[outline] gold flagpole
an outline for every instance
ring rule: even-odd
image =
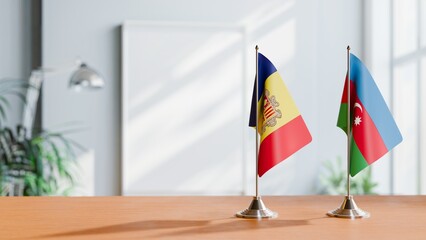
[[[327,215],[332,217],[349,218],[353,219],[358,218],[367,218],[371,215],[369,213],[364,211],[357,206],[353,197],[350,193],[350,174],[351,152],[351,138],[352,134],[351,129],[352,122],[351,117],[351,87],[350,80],[351,82],[350,75],[351,71],[350,66],[350,46],[347,46],[347,103],[348,107],[347,114],[347,194],[343,202],[340,207],[334,210],[327,212]]]
[[[242,211],[236,213],[236,216],[242,218],[255,218],[259,219],[264,218],[274,218],[278,216],[278,214],[268,209],[263,202],[259,194],[258,186],[259,178],[258,171],[258,167],[259,157],[258,159],[259,151],[259,138],[258,129],[259,110],[257,105],[256,107],[256,128],[255,130],[256,138],[256,184],[255,189],[256,187],[255,195],[251,203],[248,208]],[[258,73],[258,51],[259,47],[256,45],[255,49],[256,51],[256,67],[255,88],[256,104],[258,104],[259,95],[258,88],[259,90]]]

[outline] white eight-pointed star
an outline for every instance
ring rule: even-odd
[[[363,121],[362,120],[360,116],[356,116],[354,120],[354,122],[355,126],[361,125],[359,124]]]

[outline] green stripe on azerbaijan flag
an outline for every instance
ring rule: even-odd
[[[365,168],[369,165],[366,160],[361,153],[352,136],[351,141],[351,158],[350,169],[350,173],[352,177]]]
[[[353,135],[350,140],[351,142],[351,154],[350,173],[352,177],[368,166],[368,164],[364,157],[362,155],[357,145],[354,140]],[[341,128],[342,130],[346,132],[347,130],[347,123],[346,118],[347,120],[348,104],[343,102],[340,106],[339,116],[337,120],[337,126]]]
[[[347,118],[348,104],[346,103],[341,103],[338,117],[337,126],[342,129],[346,134],[347,132]]]
[[[351,176],[354,176],[359,172],[368,166],[368,164],[366,160],[361,153],[357,145],[354,140],[353,135],[350,140],[351,142],[351,153],[350,172]],[[348,104],[344,103],[342,103],[340,107],[338,118],[337,126],[346,132],[347,130],[347,118]]]

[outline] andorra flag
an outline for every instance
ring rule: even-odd
[[[350,140],[350,175],[354,176],[363,169],[377,160],[402,141],[402,136],[378,88],[368,70],[360,60],[354,55],[350,53],[350,104],[348,104],[347,86],[348,82],[347,75],[341,103],[337,125],[339,127],[347,133],[348,123],[347,119],[348,107],[351,112],[350,117],[350,125],[352,133]]]
[[[258,161],[258,174],[261,176],[277,164],[284,160],[304,146],[311,142],[312,138],[307,127],[290,94],[284,83],[273,64],[264,56],[258,52],[258,99],[256,99],[256,89],[254,89],[251,108],[249,126],[256,127],[256,107],[258,107],[258,132],[260,135],[260,143]]]

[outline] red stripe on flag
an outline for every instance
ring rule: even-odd
[[[276,130],[269,135],[261,142],[259,152],[258,174],[261,176],[274,166],[287,158],[294,153],[307,144],[312,141],[312,138],[301,115],[300,115],[295,118],[286,124]]]
[[[270,113],[273,112],[273,108],[270,106],[269,106],[265,108],[264,111],[264,115],[272,114]]]
[[[354,140],[360,151],[363,156],[366,160],[369,165],[380,158],[388,151],[384,142],[378,130],[367,111],[362,104],[356,96],[353,117],[353,122],[350,124],[353,124],[352,132]],[[357,102],[358,103],[360,107],[357,106]]]
[[[272,110],[270,111],[269,111],[265,114],[265,118],[267,119],[273,115],[274,113],[274,111]]]
[[[347,81],[348,83],[347,79],[348,79],[346,75],[346,78],[343,92],[342,96],[341,103],[347,103],[348,98],[347,93]],[[351,93],[351,103],[353,103],[354,99],[354,98],[356,91],[355,92],[356,88],[354,82],[355,81],[350,81],[351,85],[350,87]]]
[[[265,110],[266,115],[267,114],[273,111],[273,108],[271,107],[267,107]]]

